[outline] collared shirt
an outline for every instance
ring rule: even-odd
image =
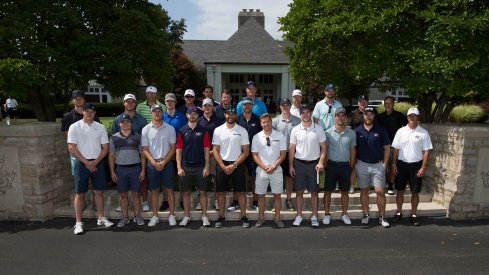
[[[237,119],[236,118],[236,123],[245,129],[247,130],[248,136],[249,141],[252,141],[253,137],[259,132],[262,130],[261,124],[259,116],[258,116],[253,113],[252,112],[250,120],[248,120],[243,116],[245,115],[239,115]]]
[[[295,158],[302,160],[309,161],[316,160],[320,158],[321,149],[319,144],[326,141],[325,131],[316,123],[312,123],[311,127],[307,128],[303,128],[302,123],[297,126],[293,128],[290,138],[290,144],[295,144]]]
[[[188,108],[187,108],[186,104],[183,104],[183,105],[177,108],[176,111],[179,112],[185,116]],[[193,108],[194,107],[196,108],[199,115],[200,116],[204,115],[203,114],[203,112],[201,108],[198,108],[198,106],[194,104]]]
[[[141,162],[140,153],[142,149],[141,144],[141,136],[133,130],[128,136],[124,136],[120,131],[112,135],[110,139],[109,148],[110,153],[114,154],[115,158],[115,163],[118,165],[129,165],[136,164]]]
[[[142,130],[148,123],[148,122],[145,117],[137,113],[135,115],[131,117],[132,121],[131,126],[132,124],[131,129],[140,135],[141,135]],[[112,124],[111,130],[113,134],[119,132],[120,130],[119,124],[122,118],[122,116],[126,113],[122,113],[115,118]]]
[[[83,114],[78,113],[75,109],[72,109],[71,111],[64,114],[61,123],[61,131],[63,132],[67,132],[72,124],[82,119],[83,118]],[[93,120],[100,123],[100,120],[98,116],[96,114]]]
[[[215,113],[219,119],[223,120],[224,121],[225,121],[225,117],[224,115],[226,108],[227,107],[224,107],[221,103],[220,105],[214,108]]]
[[[378,119],[377,120],[380,126],[384,127],[387,131],[391,142],[394,140],[394,137],[398,129],[408,124],[408,122],[406,116],[400,112],[393,110],[393,112],[389,115],[385,112],[382,113],[378,115]]]
[[[286,141],[286,150],[288,151],[290,143],[290,135],[293,128],[301,123],[301,119],[297,116],[291,115],[289,120],[284,119],[282,115],[280,115],[272,119],[272,128],[277,131],[281,132],[285,137]]]
[[[336,128],[336,126],[334,126],[325,131],[327,142],[327,148],[328,160],[339,162],[346,162],[350,161],[350,153],[351,147],[356,147],[356,136],[355,132],[347,126],[343,132],[339,132]]]
[[[280,156],[280,152],[286,150],[286,144],[284,135],[276,130],[272,130],[270,136],[266,136],[266,134],[262,131],[256,134],[253,138],[251,152],[256,152],[265,165],[273,165],[277,160]],[[268,137],[269,141],[267,141],[267,137]]]
[[[186,115],[183,114],[177,111],[176,111],[173,116],[170,115],[166,112],[163,113],[163,121],[168,124],[174,127],[175,133],[177,133],[180,129],[182,127],[187,124],[187,120]]]
[[[164,158],[170,150],[170,145],[176,143],[176,136],[174,128],[170,125],[164,122],[161,127],[157,127],[151,122],[143,128],[142,132],[141,141],[141,145],[144,147],[148,147],[150,152],[154,159]]]
[[[209,140],[212,141],[213,137],[214,131],[217,127],[222,125],[225,121],[222,119],[218,118],[216,114],[212,114],[209,120],[203,116],[199,118],[198,123],[198,124],[207,129],[209,136]]]
[[[300,111],[299,107],[297,107],[294,105],[292,105],[290,111],[291,114],[295,116],[300,118]]]
[[[17,108],[18,106],[18,104],[16,100],[14,99],[8,99],[7,98],[6,103],[7,108]]]
[[[267,108],[264,102],[259,99],[260,98],[255,98],[253,105],[252,112],[252,113],[258,116],[260,116],[263,114],[267,113]],[[240,115],[244,112],[243,111],[242,101],[240,101],[237,105],[237,114]]]
[[[79,151],[85,159],[96,159],[102,151],[101,145],[109,143],[107,132],[105,127],[101,124],[95,121],[90,124],[85,123],[83,120],[79,120],[71,125],[69,128],[68,133],[67,143],[76,144],[76,146]]]
[[[152,121],[152,117],[151,106],[149,105],[147,100],[145,100],[137,105],[136,110],[136,112],[146,118],[146,119],[148,123],[151,121]],[[167,109],[166,106],[157,100],[156,99],[156,104],[160,106],[162,111],[162,112],[166,112]]]
[[[399,150],[399,154],[398,159],[402,161],[410,163],[422,161],[423,157],[423,151],[429,150],[433,149],[433,148],[429,134],[427,130],[418,125],[415,129],[408,128],[410,126],[405,126],[399,129],[396,134],[392,143],[392,147]]]
[[[226,124],[221,125],[215,129],[212,144],[220,146],[219,152],[221,157],[224,161],[236,161],[242,152],[242,145],[249,145],[249,140],[247,130],[235,123],[232,128],[228,128]]]
[[[178,132],[177,142],[176,149],[182,149],[182,161],[183,165],[193,167],[205,167],[205,161],[204,148],[210,148],[210,143],[208,131],[203,127],[198,124],[196,126],[194,129],[190,128],[187,124],[181,128]]]
[[[318,102],[317,102],[313,111],[312,117],[313,115],[313,117],[318,119],[318,123],[323,129],[324,130],[328,129],[334,125],[335,125],[335,120],[334,118],[336,109],[341,108],[342,104],[338,101],[334,100],[332,104],[330,105],[327,104],[326,100],[322,100]]]
[[[357,159],[362,161],[371,162],[378,162],[383,161],[384,157],[384,146],[390,144],[387,132],[384,128],[374,123],[370,131],[365,128],[363,124],[355,129],[356,134],[357,150]]]

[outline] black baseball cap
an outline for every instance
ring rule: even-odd
[[[300,108],[299,109],[300,113],[301,113],[306,110],[307,110],[311,111],[312,109],[310,105],[308,104],[301,104]]]
[[[364,100],[369,101],[369,100],[368,96],[363,94],[364,95],[360,95],[358,99],[358,101],[360,101]]]
[[[85,93],[83,91],[79,90],[73,90],[72,93],[72,98],[79,97],[83,97],[84,99]]]
[[[124,114],[121,118],[120,122],[124,121],[128,121],[132,122],[132,118],[127,114]]]
[[[96,110],[95,105],[94,105],[90,103],[85,103],[83,106],[83,110],[86,110],[91,109],[95,111]]]
[[[281,105],[291,105],[291,101],[287,98],[282,98],[279,103]]]

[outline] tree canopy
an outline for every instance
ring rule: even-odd
[[[416,99],[425,122],[437,122],[446,121],[450,112],[455,105],[471,96],[487,97],[489,93],[489,8],[487,1],[479,0],[339,0],[296,0],[291,3],[289,13],[280,19],[285,39],[294,42],[295,46],[286,50],[290,58],[292,75],[300,85],[307,86],[313,83],[336,82],[344,94],[356,86],[375,82],[380,86],[399,85],[407,90],[410,96]],[[432,111],[432,102],[436,102],[436,107]],[[381,80],[390,80],[383,84]]]
[[[84,90],[89,80],[94,80],[103,85],[115,96],[134,91],[141,78],[149,85],[154,85],[163,90],[172,90],[173,69],[170,63],[170,53],[172,48],[179,46],[185,30],[184,21],[172,21],[164,9],[145,0],[25,0],[21,1],[3,1],[0,5],[0,89],[28,102],[33,109],[37,118],[42,121],[55,121],[54,103],[58,97],[68,98],[71,90],[78,88]]]

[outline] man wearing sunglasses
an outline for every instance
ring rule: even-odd
[[[258,196],[258,203],[259,217],[254,227],[261,227],[265,222],[264,217],[265,197],[269,184],[274,197],[275,215],[275,225],[279,228],[284,228],[284,223],[280,220],[281,202],[281,196],[283,184],[283,172],[280,164],[285,160],[286,150],[285,136],[281,133],[272,129],[272,121],[270,115],[267,113],[260,116],[260,123],[263,130],[255,135],[252,140],[252,156],[257,166],[256,173],[255,192]]]
[[[181,113],[185,116],[188,108],[197,108],[199,116],[203,115],[202,114],[202,110],[198,108],[197,107],[195,104],[195,92],[191,89],[186,89],[184,93],[184,98],[185,104],[176,109],[178,110],[177,111]]]
[[[334,126],[335,122],[334,118],[336,109],[343,107],[341,103],[335,99],[335,86],[332,84],[327,84],[324,90],[325,96],[324,100],[317,102],[313,111],[312,115],[315,123],[322,127],[324,131]]]

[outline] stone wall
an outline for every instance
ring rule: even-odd
[[[69,203],[69,196],[73,189],[73,184],[69,159],[65,137],[60,130],[60,123],[20,123],[9,126],[0,124],[0,219],[23,220],[47,220],[54,217],[54,208],[60,205]]]
[[[480,124],[476,125],[467,124],[461,125],[451,124],[433,125],[423,125],[430,133],[434,149],[431,154],[429,164],[423,184],[426,191],[433,192],[433,202],[437,202],[448,209],[448,217],[457,220],[489,217],[489,126]]]

